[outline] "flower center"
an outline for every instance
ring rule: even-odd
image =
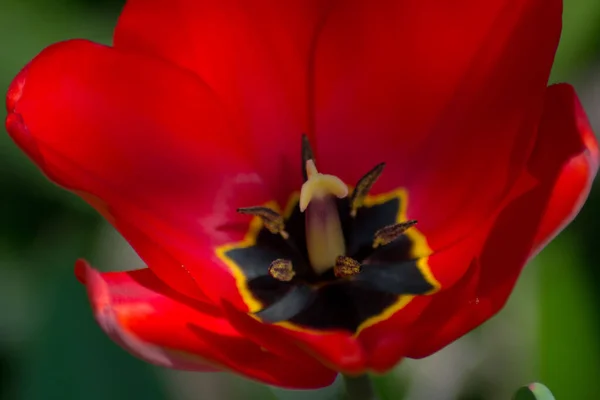
[[[305,213],[305,236],[308,259],[313,272],[319,276],[332,269],[336,277],[348,277],[360,272],[360,263],[347,255],[346,242],[337,199],[346,199],[349,193],[348,186],[337,176],[319,173],[316,167],[312,150],[305,135],[303,138],[303,158],[305,182],[302,186],[298,205],[300,212]],[[385,164],[380,163],[360,179],[349,200],[349,217],[354,218],[371,188],[383,171]],[[285,240],[291,240],[285,228],[284,217],[272,209],[265,207],[249,207],[238,209],[240,213],[255,215],[262,219],[266,229],[275,234],[280,234]],[[398,238],[409,228],[415,225],[417,221],[413,220],[386,226],[376,231],[372,243],[373,248],[388,244]],[[289,281],[296,275],[291,260],[277,259],[272,262],[269,269],[271,276],[278,280]]]
[[[396,308],[404,305],[412,295],[431,293],[439,286],[428,270],[426,255],[414,251],[418,244],[405,233],[417,223],[406,219],[406,194],[402,188],[382,195],[374,196],[368,194],[385,168],[383,163],[377,165],[359,180],[351,192],[339,177],[320,173],[308,141],[304,135],[302,143],[302,159],[304,182],[290,212],[281,215],[276,207],[258,206],[238,209],[238,212],[255,216],[244,242],[222,246],[216,252],[233,270],[241,294],[252,313],[267,323],[292,323],[295,327],[317,329],[343,329],[356,332]]]

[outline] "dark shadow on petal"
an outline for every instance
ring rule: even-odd
[[[295,286],[275,303],[264,309],[256,313],[257,316],[266,322],[270,322],[272,323],[291,319],[313,302],[316,297],[316,292],[309,286],[301,285],[303,286]]]
[[[418,267],[416,260],[397,264],[370,264],[364,266],[362,272],[354,278],[357,282],[362,282],[367,283],[374,289],[384,292],[398,295],[407,294],[423,294],[434,288],[425,278]]]

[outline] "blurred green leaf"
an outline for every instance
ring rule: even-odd
[[[540,266],[540,326],[539,341],[540,361],[539,366],[540,380],[549,386],[558,399],[600,399],[600,390],[597,384],[600,367],[600,343],[597,338],[600,332],[597,315],[598,311],[593,294],[596,288],[592,284],[586,272],[586,261],[582,256],[581,241],[573,230],[568,230],[543,251],[537,259]]]
[[[514,400],[555,400],[553,395],[549,389],[544,385],[540,383],[533,383],[521,388],[517,391],[514,397]]]
[[[39,299],[49,305],[47,318],[28,349],[28,353],[23,361],[19,398],[23,400],[102,400],[122,398],[152,400],[162,400],[167,398],[161,385],[157,378],[155,368],[135,358],[120,348],[107,337],[93,319],[85,289],[75,278],[71,270],[56,268],[57,274],[54,279],[48,282],[49,286],[46,297]]]
[[[373,375],[371,376],[374,388],[379,399],[382,400],[396,400],[404,398],[406,386],[406,381],[399,373],[397,368],[384,375]]]
[[[588,67],[590,60],[598,55],[598,49],[600,45],[600,1],[594,0],[564,0],[563,25],[563,30],[551,77],[551,82],[560,82],[568,80],[583,67]]]

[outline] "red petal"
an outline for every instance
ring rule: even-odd
[[[9,90],[7,128],[12,136],[47,175],[58,183],[76,191],[105,215],[137,249],[157,275],[170,285],[194,297],[200,292],[195,282],[200,282],[205,293],[215,300],[223,296],[242,306],[229,270],[214,255],[213,246],[242,239],[247,231],[248,219],[235,213],[237,207],[260,204],[273,198],[246,148],[248,140],[229,120],[229,116],[213,92],[194,75],[153,58],[129,54],[85,41],[71,41],[54,45],[43,51],[15,80]]]
[[[478,260],[456,286],[435,296],[434,301],[415,325],[411,329],[412,341],[406,354],[410,357],[423,357],[435,352],[490,318],[502,308],[511,292],[523,266],[536,252],[574,218],[586,199],[598,167],[598,146],[579,102],[572,88],[566,84],[548,87],[537,143],[528,164],[528,173],[540,182],[535,188],[515,199],[499,215]]]
[[[213,89],[231,113],[252,138],[247,147],[249,152],[259,155],[258,162],[272,173],[272,182],[288,188],[288,193],[299,188],[301,183],[300,162],[300,134],[312,130],[308,113],[309,101],[308,87],[312,78],[309,68],[309,59],[320,24],[330,7],[330,0],[291,0],[285,1],[265,0],[253,1],[251,5],[235,0],[129,0],[119,20],[114,39],[115,47],[159,56],[196,73]]]
[[[464,275],[473,262],[473,253],[480,249],[486,237],[486,233],[489,229],[489,224],[483,224],[482,228],[474,232],[468,237],[453,245],[432,254],[427,261],[430,270],[440,284],[443,292],[428,296],[418,296],[414,298],[403,308],[388,318],[364,330],[358,337],[368,356],[368,366],[376,372],[385,372],[394,367],[409,350],[408,346],[412,345],[412,337],[411,326],[421,315],[424,309],[428,307],[430,303],[451,289],[444,289],[455,284],[458,278]]]
[[[75,272],[79,280],[88,287],[88,292],[92,305],[95,318],[104,331],[117,343],[137,357],[156,365],[172,368],[203,371],[218,371],[217,364],[212,360],[207,359],[198,354],[186,354],[178,351],[174,348],[168,348],[147,342],[128,329],[127,324],[128,319],[133,315],[139,318],[143,315],[150,316],[156,312],[158,305],[152,304],[164,299],[155,295],[151,302],[152,287],[156,286],[164,290],[164,285],[147,269],[118,273],[101,274],[93,269],[84,261],[77,261]],[[206,316],[202,316],[206,318],[210,316],[211,306],[206,306]],[[144,293],[148,296],[147,300],[140,299]],[[193,318],[199,316],[197,312],[189,316]],[[212,321],[218,321],[217,317]]]
[[[276,354],[302,360],[307,358],[320,360],[324,364],[335,370],[347,373],[361,373],[365,371],[364,353],[356,341],[350,334],[329,332],[305,333],[300,331],[283,329],[278,326],[265,324],[234,308],[225,306],[227,317],[231,324],[248,338]]]
[[[546,212],[538,230],[532,255],[535,255],[547,243],[551,240],[567,225],[572,221],[585,202],[598,167],[600,157],[597,141],[584,110],[572,86],[565,84],[550,86],[546,107],[545,116],[540,129],[550,132],[564,132],[579,133],[580,137],[576,139],[572,138],[557,145],[558,139],[548,140],[546,152],[556,152],[560,146],[568,146],[578,150],[585,149],[581,154],[573,158],[562,167],[562,171],[554,187]],[[539,171],[545,168],[548,160],[539,155],[532,167]],[[538,151],[544,155],[543,150]]]
[[[373,166],[383,160],[390,166],[374,190],[381,191],[408,185],[411,194],[410,217],[418,219],[433,248],[442,247],[470,231],[480,219],[498,207],[522,169],[530,151],[547,79],[560,32],[561,1],[557,0],[514,1],[489,1],[465,0],[457,5],[435,0],[420,0],[396,2],[260,1],[247,8],[237,1],[129,0],[116,31],[115,46],[156,55],[194,71],[209,83],[254,137],[269,143],[272,150],[294,161],[298,129],[312,131],[319,165],[352,183]],[[285,183],[297,184],[297,174],[285,168]],[[252,147],[257,154],[265,149]],[[469,196],[475,189],[479,196]]]
[[[344,1],[330,15],[321,34],[316,53],[316,150],[322,160],[320,167],[326,172],[342,175],[353,182],[379,162],[387,162],[386,170],[374,188],[374,192],[384,192],[399,186],[408,187],[410,198],[408,216],[417,219],[433,250],[443,247],[470,233],[475,226],[499,206],[523,168],[533,144],[548,77],[559,36],[561,23],[561,0],[493,0],[489,1],[467,0],[449,2],[437,0],[408,0],[388,2]]]
[[[397,312],[387,319],[380,322],[366,329],[359,334],[359,339],[365,350],[368,355],[368,367],[373,371],[379,373],[385,373],[394,367],[404,356],[407,352],[411,337],[410,330],[411,326],[433,299],[433,296],[417,296],[410,301],[402,310]]]
[[[357,374],[364,373],[367,366],[367,355],[358,340],[352,335],[346,332],[338,331],[326,331],[320,332],[304,331],[296,329],[291,329],[284,327],[274,326],[273,328],[290,338],[299,346],[326,365],[343,373],[352,374]]]
[[[135,355],[155,364],[178,369],[206,370],[227,369],[270,384],[293,388],[315,388],[329,385],[335,378],[336,372],[327,369],[314,359],[293,357],[289,354],[274,354],[243,336],[231,326],[218,307],[210,304],[189,299],[172,290],[163,283],[148,269],[126,272],[101,274],[80,260],[75,271],[86,285],[96,319],[105,332],[114,340]]]
[[[324,364],[333,369],[343,373],[354,374],[364,373],[366,368],[367,356],[361,345],[352,334],[340,331],[336,332],[332,331],[324,332],[304,331],[296,327],[265,324],[231,307],[225,306],[226,314],[232,325],[247,337],[274,352],[280,354],[287,354],[295,358],[301,359],[307,357],[318,359]]]

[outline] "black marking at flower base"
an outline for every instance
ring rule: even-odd
[[[422,260],[413,256],[416,244],[409,235],[402,235],[389,244],[373,248],[373,240],[376,232],[381,228],[398,222],[404,199],[401,195],[386,195],[374,196],[357,211],[356,217],[350,217],[350,205],[347,198],[338,200],[338,210],[346,243],[347,255],[362,263],[362,271],[353,277],[335,278],[332,268],[320,276],[315,274],[309,264],[305,236],[304,216],[296,205],[290,215],[286,217],[285,227],[289,235],[288,240],[263,228],[257,230],[255,238],[237,247],[233,245],[223,252],[223,257],[234,264],[243,275],[244,289],[241,293],[244,298],[260,305],[254,314],[265,322],[288,322],[301,329],[324,330],[339,329],[355,333],[363,327],[366,322],[384,316],[388,310],[398,305],[406,295],[427,294],[436,288],[436,282],[431,282],[422,269]],[[268,273],[269,265],[276,259],[291,260],[295,274],[290,281],[277,280]],[[377,196],[384,200],[378,201]]]

